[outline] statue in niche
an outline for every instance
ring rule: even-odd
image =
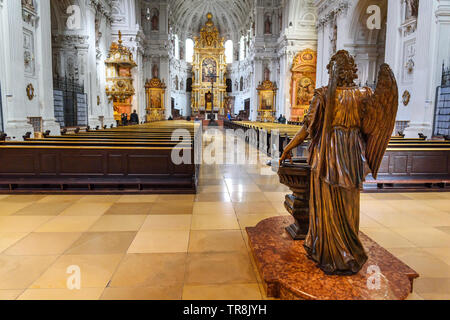
[[[419,4],[419,0],[406,0],[406,19],[415,18],[419,17],[418,16]]]
[[[159,29],[159,11],[156,9],[152,9],[151,27],[151,30],[154,31],[158,31]]]
[[[157,64],[153,64],[152,71],[152,77],[155,78],[159,78],[159,69]]]
[[[270,69],[267,67],[266,66],[264,73],[264,80],[266,81],[270,81]]]
[[[354,81],[357,77],[357,68],[353,58],[346,50],[340,50],[333,56],[327,68],[330,76],[328,86],[316,90],[302,128],[286,147],[280,160],[281,166],[284,160],[291,159],[291,151],[302,143],[309,136],[311,140],[308,160],[311,170],[309,212],[309,230],[304,243],[304,247],[310,259],[314,260],[326,274],[348,275],[358,273],[368,258],[358,235],[359,230],[360,192],[367,173],[371,172],[375,179],[395,125],[395,120],[398,107],[398,89],[394,74],[388,65],[384,64],[380,67],[377,86],[374,93],[369,87],[359,88]]]
[[[29,9],[35,10],[34,4],[34,0],[22,0],[21,2],[23,7],[27,7]]]
[[[265,27],[265,34],[270,34],[272,33],[271,29],[272,27],[271,17],[268,15],[266,15],[265,24],[264,23]]]

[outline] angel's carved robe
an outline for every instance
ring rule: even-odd
[[[325,111],[327,104],[327,87],[316,90],[309,112],[305,119],[305,125],[311,139],[309,162],[312,170],[310,208],[310,229],[304,244],[306,251],[314,261],[318,262],[321,268],[328,273],[357,273],[368,258],[358,237],[359,227],[360,190],[366,176],[370,171],[365,155],[366,147],[365,136],[370,129],[366,124],[365,116],[370,117],[370,112],[366,114],[364,99],[372,96],[371,88],[359,88],[355,86],[342,88],[338,87],[336,93],[336,100],[333,112],[331,129],[326,141],[324,166],[320,172],[318,168],[324,123]]]

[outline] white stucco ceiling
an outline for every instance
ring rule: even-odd
[[[241,31],[251,26],[251,20],[252,0],[169,0],[170,6],[170,24],[175,28],[177,33],[183,33],[196,35],[199,31],[206,21],[206,16],[209,12],[213,14],[213,21],[223,35],[228,35],[237,34]]]

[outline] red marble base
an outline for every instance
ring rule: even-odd
[[[293,223],[293,218],[288,216],[281,216],[263,220],[255,227],[247,228],[249,244],[268,297],[290,300],[304,299],[311,300],[405,300],[412,290],[413,280],[419,276],[416,272],[395,257],[361,232],[360,238],[369,256],[368,261],[358,274],[351,276],[329,276],[325,274],[317,267],[315,262],[308,258],[303,247],[303,241],[293,241],[284,228]],[[381,272],[376,289],[370,280],[374,279],[372,267],[368,270],[369,266],[377,266]]]

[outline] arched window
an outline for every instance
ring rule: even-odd
[[[239,44],[239,60],[242,61],[245,59],[245,37],[243,36],[241,36]]]
[[[233,48],[234,50],[233,41],[231,40],[229,40],[225,42],[225,51],[226,63],[233,63]]]
[[[174,40],[175,41],[174,48],[174,55],[176,59],[179,59],[180,55],[179,54],[179,40],[178,35],[175,35]]]
[[[186,62],[192,63],[193,62],[194,48],[194,43],[192,39],[186,39]]]

